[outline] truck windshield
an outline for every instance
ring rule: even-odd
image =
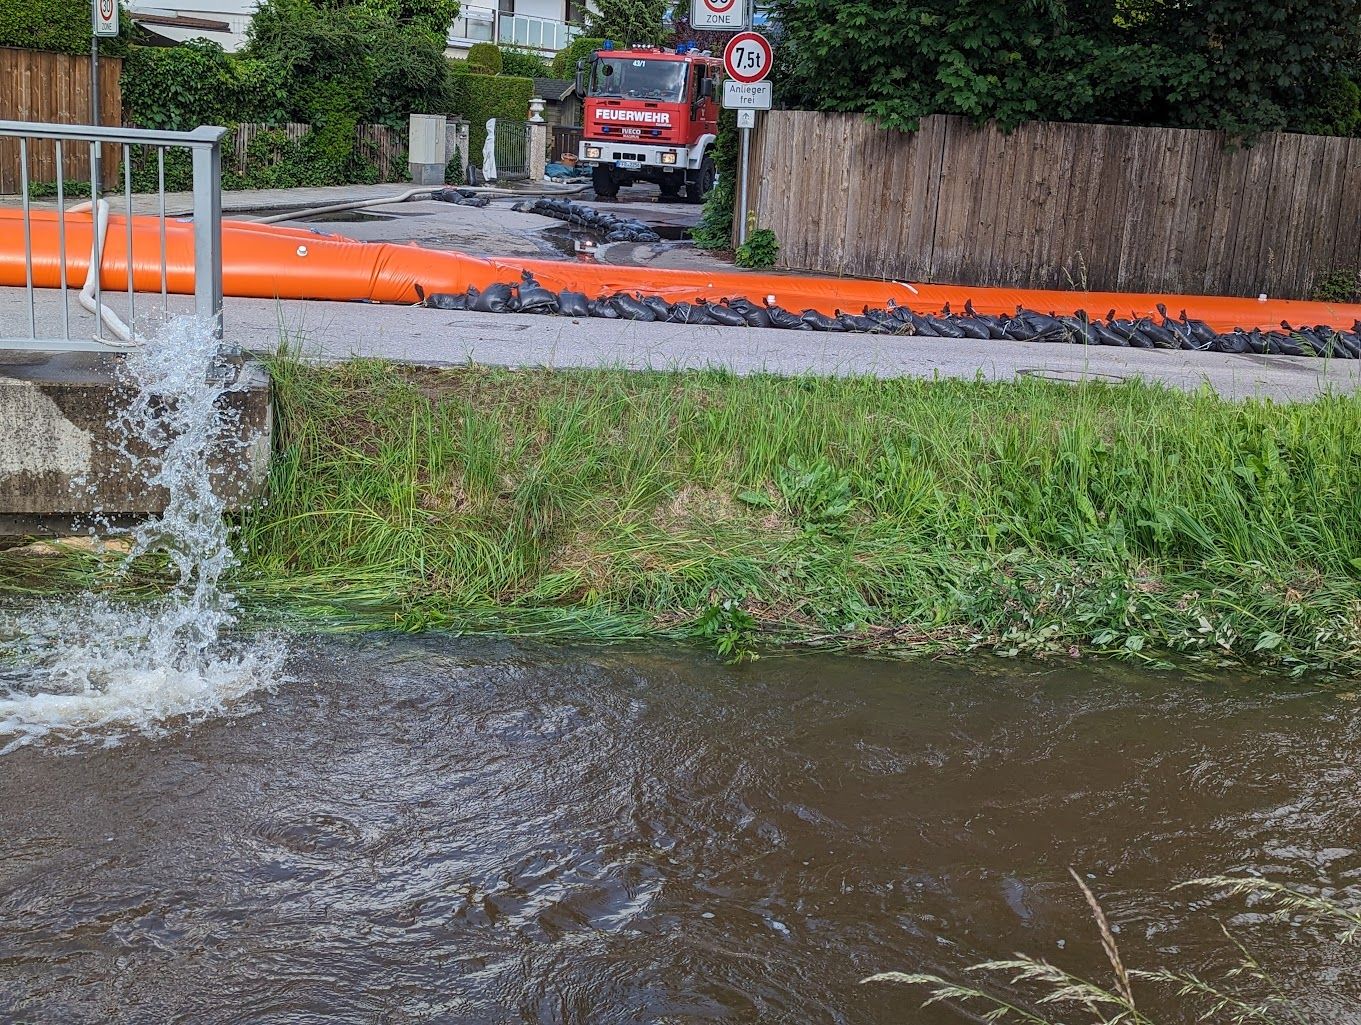
[[[680,61],[661,61],[631,58],[616,59],[599,59],[595,62],[590,93],[594,96],[649,99],[676,102],[683,102],[687,64]]]

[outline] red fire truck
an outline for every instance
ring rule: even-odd
[[[715,184],[715,168],[712,152],[716,136],[722,59],[684,46],[674,51],[636,45],[623,49],[604,48],[578,65],[578,93],[584,97],[583,135],[578,154],[580,164],[592,167],[593,189],[599,198],[615,198],[620,187],[644,180],[659,185],[664,198],[678,198],[683,191],[689,202],[700,202]]]

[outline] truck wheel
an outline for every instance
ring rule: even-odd
[[[701,203],[714,186],[716,177],[716,169],[713,159],[706,156],[698,169],[687,173],[685,190],[687,200],[691,203]]]
[[[604,164],[597,164],[594,168],[592,178],[592,186],[597,199],[613,199],[617,197],[619,186],[614,177],[612,168]]]

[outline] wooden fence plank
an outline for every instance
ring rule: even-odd
[[[66,124],[90,124],[90,78],[88,57],[0,46],[0,119]],[[121,124],[122,116],[120,83],[122,62],[119,58],[102,58],[100,66],[99,92],[102,124]],[[11,195],[20,192],[19,140],[0,140],[0,194]],[[34,141],[29,147],[31,181],[53,184],[57,177],[54,144]],[[68,180],[89,179],[89,147],[66,145],[63,153],[64,175]],[[105,187],[114,187],[120,182],[120,161],[109,153],[102,164]]]
[[[1220,133],[1108,125],[1026,124],[1007,135],[951,115],[923,118],[916,133],[883,132],[856,115],[774,111],[762,119],[758,186],[762,224],[777,230],[783,267],[913,280],[944,280],[1035,287],[1081,286],[1078,252],[1090,289],[1182,291],[1303,296],[1328,269],[1361,265],[1361,140],[1265,135],[1250,149],[1230,148]]]

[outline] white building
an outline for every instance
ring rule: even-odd
[[[549,56],[565,48],[580,32],[579,26],[584,7],[580,0],[490,0],[498,6],[478,6],[476,2],[464,5],[446,33],[446,48],[450,56],[463,57],[474,42],[484,41],[535,50]],[[237,51],[244,43],[246,31],[259,0],[135,0],[125,8],[132,19],[148,31],[176,44],[196,37],[216,41],[227,51]]]
[[[514,46],[550,55],[566,48],[579,33],[584,4],[575,0],[498,0],[497,8],[464,4],[447,33],[447,51],[451,56],[464,57],[472,44],[478,42],[494,42],[504,46]]]
[[[244,44],[246,30],[259,0],[184,0],[171,6],[151,1],[128,3],[125,9],[133,21],[148,31],[177,44],[198,37],[219,43],[226,51],[236,51]]]

